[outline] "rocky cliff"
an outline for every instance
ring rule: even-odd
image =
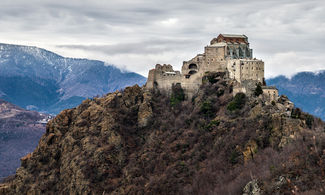
[[[146,91],[138,86],[128,87],[123,91],[112,93],[100,98],[88,99],[76,108],[62,111],[57,117],[48,123],[46,130],[34,152],[21,159],[21,166],[17,171],[15,178],[9,179],[0,188],[0,194],[198,194],[272,194],[276,193],[287,194],[299,192],[314,193],[323,193],[325,184],[325,144],[324,125],[321,120],[292,107],[288,99],[284,95],[276,102],[269,104],[256,97],[247,97],[243,94],[232,96],[232,81],[223,80],[223,74],[211,74],[206,76],[198,95],[189,100],[185,100],[181,87],[174,86],[171,97],[167,97],[157,91]]]

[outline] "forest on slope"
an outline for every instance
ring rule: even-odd
[[[287,111],[289,99],[282,95],[277,102],[269,103],[258,97],[248,97],[243,94],[232,95],[232,81],[224,80],[222,73],[211,73],[205,77],[199,93],[191,99],[186,100],[180,86],[174,86],[171,98],[156,91],[148,91],[138,86],[129,87],[122,91],[108,94],[100,98],[88,99],[76,108],[63,111],[53,120],[48,123],[46,131],[35,151],[22,159],[22,164],[15,176],[0,187],[1,194],[30,193],[52,194],[50,193],[67,194],[71,193],[108,194],[236,194],[256,192],[270,194],[279,193],[284,194],[300,192],[320,194],[324,192],[325,180],[325,142],[324,123],[319,119],[296,108]]]

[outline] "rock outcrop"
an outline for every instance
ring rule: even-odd
[[[263,190],[261,188],[258,180],[253,180],[251,181],[245,186],[243,191],[243,195],[259,195],[263,194]]]
[[[101,98],[88,99],[76,108],[63,111],[54,119],[48,123],[46,131],[34,152],[22,159],[22,163],[14,178],[3,185],[0,194],[219,194],[264,193],[268,194],[317,191],[322,194],[325,183],[325,152],[324,125],[322,121],[294,108],[287,109],[288,100],[282,98],[273,104],[267,104],[258,97],[247,97],[242,94],[232,97],[232,81],[224,80],[219,73],[219,78],[204,82],[196,96],[188,100],[183,100],[181,96],[175,94],[172,99],[155,91],[146,91],[138,86],[130,87],[122,91],[109,94]],[[258,187],[253,183],[248,183],[253,180],[258,182]]]
[[[147,92],[143,94],[143,101],[140,105],[139,107],[138,118],[138,123],[139,127],[143,127],[147,126],[150,119],[152,118],[153,114],[151,104],[150,102],[151,98],[151,94]]]

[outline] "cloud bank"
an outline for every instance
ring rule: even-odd
[[[58,0],[54,1],[46,0],[39,1],[35,0],[26,1],[20,0],[1,0],[0,5],[0,42],[18,44],[33,45],[45,48],[65,56],[98,59],[125,69],[137,72],[146,76],[148,70],[154,67],[155,63],[169,63],[180,69],[182,61],[191,59],[198,53],[202,53],[205,45],[220,33],[233,33],[246,34],[256,57],[264,60],[266,67],[266,76],[271,77],[281,74],[290,76],[299,71],[313,71],[325,69],[325,45],[325,2],[321,0],[268,0],[264,1],[256,0],[243,1],[235,0],[224,1],[216,0],[167,0],[163,1],[153,0],[126,0],[112,1],[90,0],[72,0],[68,1]]]

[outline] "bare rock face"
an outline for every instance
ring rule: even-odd
[[[273,105],[266,105],[258,98],[241,96],[241,100],[232,96],[232,82],[221,78],[217,79],[212,78],[202,85],[199,92],[191,100],[173,99],[160,93],[146,91],[138,86],[129,87],[122,91],[109,94],[101,98],[88,99],[76,108],[63,111],[47,125],[46,131],[34,152],[21,159],[21,166],[17,171],[15,177],[0,187],[0,194],[198,194],[269,194],[314,191],[321,193],[324,185],[325,155],[325,142],[324,123],[320,120],[293,108],[290,115],[283,111],[283,102],[277,102]]]
[[[143,127],[147,126],[150,119],[152,118],[153,114],[153,113],[150,101],[151,100],[151,96],[150,92],[147,92],[143,94],[143,101],[140,105],[139,108],[138,117],[138,121],[139,127]]]
[[[258,180],[253,180],[246,184],[246,185],[243,190],[243,195],[260,195],[264,194],[262,188],[261,190],[260,184]]]
[[[241,153],[243,153],[245,162],[254,158],[254,156],[258,149],[257,143],[255,141],[251,140],[246,144],[245,150]]]

